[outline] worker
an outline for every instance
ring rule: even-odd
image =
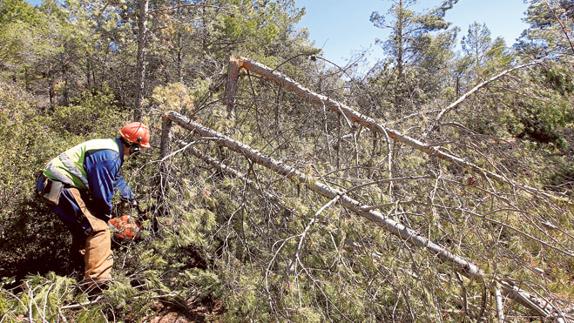
[[[72,248],[82,255],[84,266],[84,282],[91,288],[104,286],[112,279],[111,272],[113,263],[110,232],[107,221],[112,217],[112,198],[116,190],[120,193],[121,199],[135,203],[134,194],[120,173],[120,169],[125,159],[145,148],[149,148],[150,134],[147,126],[137,121],[124,125],[119,131],[119,137],[110,139],[96,139],[87,141],[71,148],[50,161],[37,179],[36,190],[50,205],[52,209],[64,223],[72,234]]]

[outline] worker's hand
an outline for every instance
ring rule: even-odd
[[[120,215],[126,214],[127,215],[134,215],[134,208],[137,214],[137,218],[141,221],[147,219],[147,214],[146,216],[147,211],[142,209],[137,200],[137,199],[133,198],[129,199],[121,198],[121,201],[119,209],[120,211]]]
[[[120,216],[126,214],[130,214],[132,209],[134,208],[134,203],[130,200],[125,199],[121,198],[119,202],[115,208],[114,209],[115,213],[114,216]]]
[[[120,200],[122,202],[120,202],[123,207],[137,207],[138,205],[138,203],[136,199],[134,198],[125,198],[121,197]]]

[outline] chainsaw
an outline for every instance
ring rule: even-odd
[[[123,201],[118,204],[114,213],[118,215],[109,220],[108,224],[112,233],[113,240],[117,242],[128,241],[134,241],[141,240],[143,229],[142,222],[148,218],[147,214],[148,210],[143,210],[135,199],[131,201]],[[131,215],[135,212],[137,212],[137,216],[135,217]]]

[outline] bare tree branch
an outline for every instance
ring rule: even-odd
[[[514,67],[507,69],[492,77],[478,84],[473,88],[461,96],[453,102],[448,106],[440,111],[436,118],[435,122],[427,132],[422,136],[426,138],[427,134],[438,127],[444,115],[457,107],[464,101],[473,94],[490,83],[491,83],[512,72],[516,70],[532,66],[541,63],[542,60],[536,60],[531,62],[523,64],[518,65]]]

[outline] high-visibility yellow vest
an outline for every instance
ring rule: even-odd
[[[49,162],[43,172],[46,177],[52,180],[58,181],[77,188],[83,190],[89,189],[86,170],[84,166],[85,157],[87,152],[92,151],[106,149],[112,150],[120,153],[120,147],[115,139],[94,139],[79,144],[67,150]]]

